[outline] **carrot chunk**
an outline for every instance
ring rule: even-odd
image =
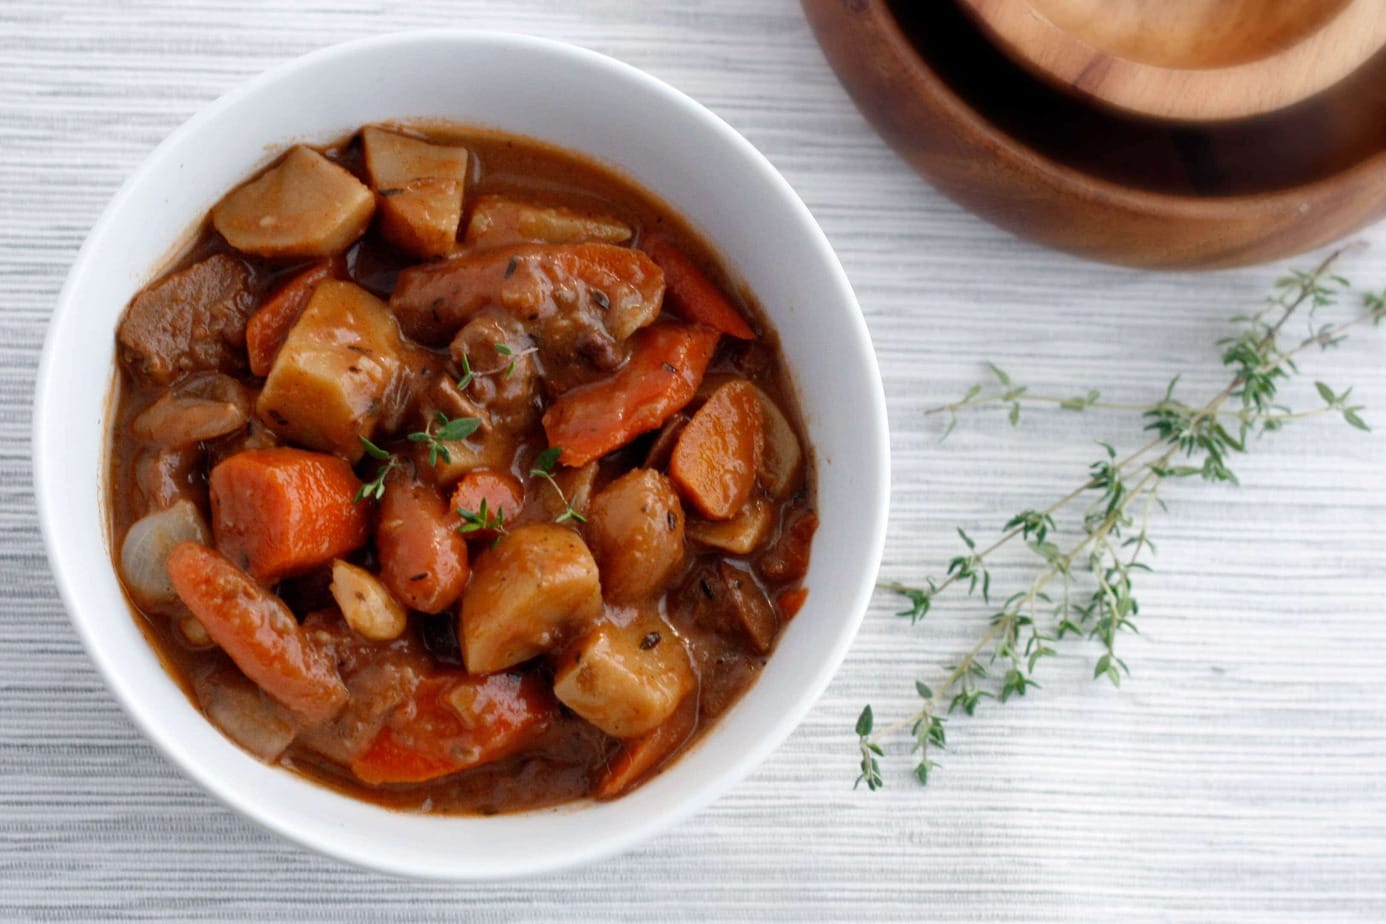
[[[511,474],[485,469],[474,469],[463,476],[457,484],[451,499],[452,510],[460,514],[465,511],[476,516],[476,522],[471,524],[482,528],[467,529],[467,535],[490,538],[498,531],[487,527],[481,518],[484,504],[486,522],[495,522],[502,526],[514,523],[525,504],[525,487]]]
[[[725,520],[740,512],[750,498],[764,449],[764,431],[761,405],[756,389],[743,380],[733,380],[720,387],[694,415],[679,437],[670,462],[670,477],[684,498],[710,519]]]
[[[283,602],[221,554],[196,542],[185,542],[175,546],[168,558],[168,571],[176,593],[243,673],[308,726],[330,720],[345,704],[349,695],[331,656],[312,642]]]
[[[636,333],[629,362],[610,377],[567,392],[551,405],[542,420],[551,446],[563,447],[559,461],[566,466],[580,466],[625,445],[642,433],[659,428],[665,420],[685,406],[698,390],[717,343],[719,333],[700,326],[659,324]]]
[[[457,531],[461,521],[432,486],[411,478],[391,476],[380,505],[376,539],[380,560],[380,577],[387,587],[410,608],[429,613],[440,612],[455,603],[466,585],[470,571],[466,541]]]
[[[557,704],[541,679],[533,675],[498,674],[477,678],[458,671],[444,671],[421,680],[410,703],[396,709],[366,751],[351,764],[352,773],[363,782],[375,784],[423,782],[477,766],[514,754],[529,745],[557,714]]]
[[[303,271],[281,287],[262,304],[251,317],[246,328],[246,344],[251,371],[258,376],[268,376],[274,360],[289,331],[302,313],[318,283],[331,276],[331,263],[323,260]]]
[[[663,238],[655,237],[643,244],[643,248],[664,272],[666,288],[666,302],[670,308],[687,320],[698,323],[738,339],[755,340],[755,334],[740,312],[676,245]]]
[[[361,484],[348,464],[338,457],[293,448],[277,447],[245,451],[229,457],[212,470],[209,481],[216,548],[260,581],[271,583],[325,564],[363,545],[369,536],[366,507],[353,501]]]
[[[667,758],[684,745],[693,733],[697,718],[698,700],[697,696],[687,696],[670,718],[654,729],[639,737],[627,740],[612,758],[597,781],[593,794],[597,799],[611,799],[623,794],[645,779]]]

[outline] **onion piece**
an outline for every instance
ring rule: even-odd
[[[236,743],[260,759],[269,762],[279,757],[294,739],[297,729],[288,710],[273,700],[252,682],[233,667],[225,664],[202,675],[195,682],[195,691],[201,708],[210,720]]]
[[[229,377],[218,374],[193,376],[176,385],[133,419],[130,426],[132,434],[138,439],[174,448],[190,445],[224,436],[243,428],[250,419],[250,399],[244,387]]]
[[[128,591],[140,607],[147,610],[158,610],[178,601],[168,574],[167,559],[174,546],[187,540],[208,545],[211,537],[202,515],[191,501],[180,500],[166,508],[147,515],[134,523],[127,532],[121,546],[120,569]]]

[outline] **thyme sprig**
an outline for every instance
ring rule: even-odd
[[[464,417],[449,419],[445,413],[438,411],[434,420],[429,422],[424,431],[410,433],[406,436],[409,441],[427,445],[430,466],[436,466],[440,458],[445,464],[451,463],[451,455],[446,444],[461,441],[472,435],[481,425],[480,418]]]
[[[372,459],[386,463],[377,467],[377,473],[371,481],[364,483],[354,496],[353,502],[357,503],[368,498],[378,501],[383,498],[386,480],[390,472],[398,466],[398,461],[394,455],[363,436],[359,438],[366,455]]]
[[[995,540],[982,547],[959,528],[963,548],[939,576],[926,577],[920,586],[888,581],[880,586],[901,596],[907,605],[898,614],[916,624],[925,619],[942,593],[955,588],[990,609],[987,627],[972,647],[947,667],[936,685],[915,682],[920,705],[911,715],[878,731],[870,705],[861,711],[854,728],[860,758],[858,781],[874,791],[884,785],[878,760],[886,754],[882,742],[907,728],[913,740],[914,777],[925,784],[938,765],[933,756],[947,746],[946,725],[957,712],[972,716],[983,701],[1004,702],[1039,687],[1034,675],[1044,660],[1057,654],[1061,641],[1084,639],[1097,647],[1092,676],[1118,686],[1130,669],[1118,652],[1121,636],[1135,631],[1140,609],[1134,586],[1156,548],[1149,535],[1151,513],[1166,506],[1160,492],[1172,480],[1197,478],[1212,483],[1237,484],[1230,459],[1247,451],[1250,439],[1304,418],[1334,413],[1358,430],[1369,429],[1349,389],[1340,392],[1322,381],[1314,384],[1322,405],[1297,412],[1279,401],[1280,389],[1299,371],[1295,360],[1307,350],[1335,348],[1358,326],[1386,321],[1386,291],[1365,295],[1363,312],[1347,320],[1323,321],[1318,313],[1335,305],[1350,285],[1332,270],[1344,251],[1334,252],[1310,272],[1295,272],[1277,282],[1272,297],[1253,315],[1234,318],[1238,332],[1220,342],[1222,365],[1232,374],[1228,385],[1201,404],[1188,404],[1178,396],[1179,376],[1174,377],[1159,400],[1146,406],[1105,402],[1096,388],[1063,396],[1037,395],[991,363],[991,383],[972,387],[960,400],[926,411],[949,416],[945,437],[957,426],[959,412],[1004,407],[1011,425],[1018,425],[1025,405],[1044,404],[1075,412],[1101,409],[1139,413],[1152,439],[1126,456],[1106,442],[1081,485],[1046,507],[1025,510],[1008,519]],[[991,562],[997,553],[1019,542],[1038,560],[1031,582],[993,607]],[[1286,328],[1294,317],[1308,322],[1304,335],[1290,338]],[[1057,516],[1069,514],[1062,534],[1076,537],[1064,548]]]
[[[487,530],[494,532],[498,537],[507,534],[508,530],[505,524],[505,513],[504,509],[489,510],[488,498],[482,497],[478,509],[474,511],[463,508],[458,508],[457,513],[463,521],[462,525],[458,527],[457,531],[464,535]]]
[[[564,511],[553,521],[560,524],[570,521],[586,524],[586,517],[576,510],[555,479],[553,473],[562,452],[562,447],[554,446],[542,451],[535,459],[530,471],[531,476],[541,478],[546,480],[564,505]]]

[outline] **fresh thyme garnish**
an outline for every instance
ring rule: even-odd
[[[413,442],[427,444],[429,453],[429,465],[436,466],[440,457],[445,464],[452,462],[446,443],[462,441],[471,435],[481,426],[480,418],[468,417],[450,419],[440,410],[424,431],[409,433],[407,439]],[[439,425],[435,431],[433,424]]]
[[[493,345],[494,349],[498,355],[508,359],[506,365],[490,370],[479,370],[473,368],[469,355],[464,353],[461,358],[462,374],[457,383],[458,390],[465,390],[477,378],[482,376],[497,375],[508,378],[514,373],[518,358],[538,353],[538,348],[533,346],[517,352],[507,344],[498,342]]]
[[[1229,460],[1247,451],[1250,439],[1304,418],[1335,414],[1360,431],[1369,429],[1348,389],[1340,392],[1323,382],[1314,382],[1321,406],[1296,411],[1278,401],[1281,388],[1299,371],[1295,358],[1312,348],[1323,350],[1339,345],[1354,327],[1386,321],[1386,291],[1364,296],[1364,313],[1336,322],[1321,321],[1317,313],[1336,304],[1349,283],[1331,271],[1343,252],[1336,251],[1310,272],[1296,272],[1278,281],[1268,303],[1256,314],[1232,319],[1241,329],[1218,344],[1231,381],[1204,404],[1189,404],[1177,397],[1178,376],[1153,405],[1105,403],[1096,389],[1064,397],[1036,395],[990,363],[993,383],[972,388],[962,399],[926,412],[950,415],[945,437],[956,427],[959,412],[999,406],[1017,426],[1024,406],[1041,403],[1074,412],[1101,409],[1140,413],[1151,440],[1126,456],[1107,442],[1080,486],[1045,508],[1025,510],[1008,519],[996,540],[982,548],[959,528],[964,550],[949,562],[944,573],[915,586],[892,582],[880,585],[906,600],[898,616],[923,621],[943,592],[955,587],[990,610],[987,628],[971,648],[949,666],[936,686],[915,682],[920,705],[912,715],[878,731],[870,705],[862,710],[855,726],[860,761],[858,781],[874,791],[884,785],[878,759],[886,754],[881,742],[908,728],[913,739],[914,777],[924,784],[937,765],[932,756],[946,747],[945,725],[956,712],[972,715],[984,699],[1002,703],[1036,688],[1035,669],[1066,640],[1086,639],[1098,647],[1092,675],[1118,686],[1129,668],[1117,652],[1120,636],[1133,631],[1140,608],[1133,591],[1137,574],[1151,570],[1145,560],[1156,550],[1148,532],[1153,511],[1166,508],[1160,490],[1173,479],[1198,478],[1211,483],[1238,484]],[[998,551],[1020,542],[1038,561],[1034,579],[993,607],[990,563]],[[1309,329],[1298,339],[1287,338],[1286,325],[1295,316],[1306,317]],[[1055,518],[1072,510],[1076,513],[1061,525]]]
[[[457,381],[456,386],[460,392],[469,387],[474,378],[474,373],[470,363],[469,356],[464,353],[461,358],[462,372],[461,376]]]
[[[485,530],[493,531],[499,536],[507,533],[504,508],[492,512],[488,508],[488,500],[483,497],[477,511],[472,511],[462,508],[458,508],[457,512],[464,522],[457,530],[461,534],[470,534]]]
[[[374,460],[387,463],[378,467],[376,475],[372,480],[364,484],[357,492],[353,499],[354,504],[368,497],[378,501],[383,497],[386,479],[390,472],[399,465],[395,456],[361,435],[359,439],[367,456]]]
[[[531,476],[545,478],[566,508],[563,512],[553,521],[560,524],[571,520],[581,523],[586,523],[586,518],[573,507],[553,476],[553,471],[562,453],[562,447],[554,446],[543,450],[535,459],[530,472]]]

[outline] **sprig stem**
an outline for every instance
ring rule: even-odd
[[[1318,323],[1317,311],[1332,306],[1348,284],[1331,270],[1344,251],[1336,251],[1308,273],[1294,273],[1277,283],[1275,295],[1254,315],[1237,319],[1242,332],[1219,343],[1224,367],[1233,373],[1227,385],[1198,407],[1176,400],[1177,375],[1159,401],[1144,405],[1105,403],[1095,389],[1067,399],[1034,394],[992,364],[993,385],[973,387],[962,399],[925,412],[951,415],[944,437],[956,427],[959,412],[1005,404],[1015,425],[1025,404],[1055,405],[1070,410],[1138,411],[1153,439],[1123,457],[1108,443],[1081,485],[1044,508],[1022,511],[1006,523],[995,540],[981,548],[959,528],[966,550],[951,560],[944,574],[917,586],[889,580],[879,585],[910,601],[900,615],[920,623],[943,592],[962,585],[966,596],[990,604],[992,588],[991,559],[1020,541],[1043,561],[1029,583],[993,610],[985,630],[933,687],[916,681],[920,708],[877,731],[869,705],[856,724],[861,776],[871,790],[884,784],[877,757],[884,756],[883,742],[907,728],[914,730],[915,776],[924,783],[937,765],[930,753],[946,745],[945,723],[955,711],[971,715],[984,698],[1003,702],[1036,686],[1036,665],[1056,653],[1059,640],[1082,636],[1101,645],[1093,673],[1118,685],[1128,668],[1116,651],[1119,635],[1135,630],[1134,574],[1150,570],[1143,559],[1156,551],[1149,532],[1153,509],[1164,506],[1159,493],[1168,480],[1196,477],[1209,482],[1237,484],[1228,459],[1247,450],[1249,437],[1278,430],[1290,422],[1335,413],[1357,429],[1367,429],[1349,389],[1340,393],[1320,381],[1315,384],[1323,406],[1296,411],[1277,402],[1280,389],[1298,370],[1294,359],[1312,348],[1326,349],[1340,344],[1357,326],[1386,320],[1386,292],[1365,296],[1366,313],[1336,323]],[[1079,533],[1065,551],[1053,539],[1062,532],[1055,518],[1086,496],[1090,501],[1064,530]],[[1308,335],[1289,347],[1280,344],[1289,320],[1302,314],[1309,318]],[[1048,588],[1061,579],[1064,591],[1057,602],[1048,596]],[[1086,574],[1089,589],[1075,597],[1081,574]],[[1049,624],[1042,624],[1041,608],[1049,609]],[[992,676],[998,663],[1006,668],[999,678]]]

